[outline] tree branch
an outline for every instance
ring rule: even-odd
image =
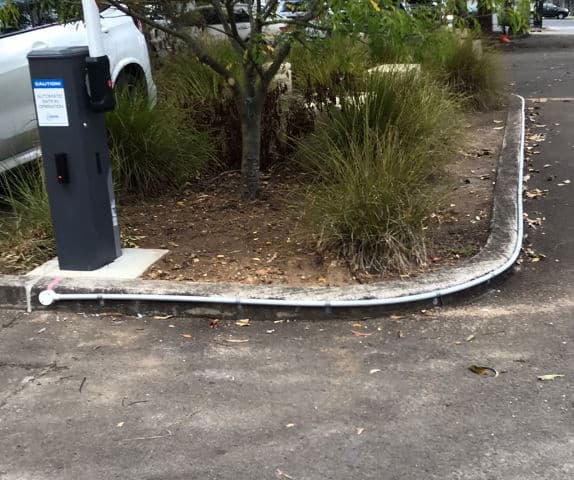
[[[200,62],[208,66],[226,80],[236,96],[240,97],[241,91],[237,81],[229,82],[233,77],[227,69],[206,52],[199,42],[190,35],[167,27],[148,18],[144,15],[134,10],[115,0],[105,0],[109,4],[125,14],[135,17],[144,23],[150,26],[182,40],[187,44]]]
[[[278,0],[271,0],[265,7],[263,11],[262,19],[264,20],[268,18],[274,10],[278,3]]]
[[[271,64],[261,77],[262,84],[262,88],[267,88],[273,78],[277,73],[281,65],[290,52],[291,46],[291,38],[287,38],[285,42],[280,45],[280,48],[276,49],[275,58]],[[318,8],[321,4],[321,0],[314,0],[310,5],[309,11],[292,23],[297,27],[306,26],[313,28],[313,25],[309,24],[310,20],[316,16],[322,10]],[[278,22],[282,24],[287,22]]]
[[[211,0],[211,4],[215,9],[224,29],[224,33],[229,37],[233,47],[238,54],[242,55],[244,50],[245,46],[239,35],[235,24],[233,6],[229,10],[229,1],[227,0],[226,1],[227,18],[221,6],[221,2],[218,0]]]

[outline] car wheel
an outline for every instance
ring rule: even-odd
[[[146,96],[145,83],[143,74],[138,74],[135,70],[131,70],[124,69],[118,76],[114,85],[114,90],[116,94],[125,94],[128,98],[132,99],[139,95]]]
[[[562,13],[558,13],[557,18],[557,19],[561,19],[560,20],[565,18],[565,15]]]

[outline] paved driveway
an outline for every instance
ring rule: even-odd
[[[548,137],[530,157],[531,179],[527,188],[548,189],[546,197],[525,202],[528,215],[545,218],[542,228],[528,230],[531,248],[546,255],[544,262],[524,263],[504,284],[467,304],[397,317],[331,322],[257,322],[243,328],[232,323],[209,324],[213,319],[159,318],[126,318],[107,311],[103,316],[0,311],[0,480],[135,479],[139,480],[276,479],[319,480],[327,479],[522,480],[536,479],[563,480],[574,478],[573,351],[574,281],[573,185],[562,182],[574,178],[574,102],[562,100],[572,95],[573,50],[546,48],[540,39],[536,48],[516,48],[505,54],[518,92],[529,98],[547,98],[544,103],[528,103],[538,115],[531,115]],[[478,375],[467,368],[472,365],[492,367],[499,373],[496,377]],[[539,381],[538,375],[563,374],[552,381]]]

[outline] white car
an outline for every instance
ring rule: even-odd
[[[275,43],[280,38],[282,34],[290,31],[294,28],[292,24],[280,22],[281,20],[290,21],[296,20],[306,16],[309,10],[310,0],[279,0],[275,9],[274,14],[268,19],[278,23],[272,23],[264,27],[264,33],[267,39],[271,43]],[[305,32],[308,38],[324,38],[326,33],[322,30],[317,28],[313,28],[313,24],[320,24],[322,20],[319,17],[309,22],[309,26],[305,27]],[[328,11],[320,17],[327,16],[332,12]]]
[[[198,7],[193,6],[188,9],[184,9],[186,14],[191,14],[195,11],[194,26],[181,27],[183,31],[195,37],[203,36],[220,40],[228,38],[217,12],[213,6],[209,5]],[[237,29],[239,37],[246,42],[249,38],[251,33],[251,24],[247,4],[243,3],[234,3],[233,8],[233,21]],[[183,45],[181,41],[170,38],[161,30],[152,27],[150,30],[150,44],[153,50],[159,54],[173,50],[179,45]],[[156,22],[168,26],[172,26],[160,13],[159,15],[149,15]]]
[[[84,23],[80,21],[63,24],[58,23],[54,12],[48,9],[41,11],[37,8],[44,3],[30,0],[13,0],[10,5],[4,0],[0,0],[0,173],[31,160],[38,158],[40,154],[35,111],[27,56],[30,51],[51,48],[87,45],[87,37]],[[138,22],[114,8],[108,8],[100,12],[103,36],[104,50],[110,61],[111,77],[114,84],[131,84],[135,82],[145,87],[151,103],[155,102],[156,88],[151,75],[151,69],[146,42]],[[17,6],[18,11],[16,17],[6,15],[7,6]]]

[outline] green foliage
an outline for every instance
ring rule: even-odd
[[[330,100],[333,101],[338,92],[352,88],[370,65],[371,60],[368,47],[354,36],[340,32],[336,32],[332,36],[307,42],[301,42],[294,45],[288,59],[291,64],[294,80],[294,88],[304,96],[308,103],[321,104]]]
[[[211,69],[203,64],[187,49],[182,49],[175,53],[162,58],[160,66],[156,75],[156,80],[160,88],[161,102],[167,101],[183,108],[201,108],[215,99],[223,97],[231,98],[231,90],[225,80]],[[210,53],[222,64],[232,71],[236,80],[241,78],[240,71],[240,65],[241,59],[228,42],[205,39],[204,45],[210,49]]]
[[[375,0],[359,0],[351,2],[342,2],[342,11],[333,15],[332,21],[334,30],[360,36],[369,47],[373,59],[378,62],[411,62],[414,58],[413,54],[418,45],[422,45],[428,33],[438,28],[440,23],[435,10],[421,6],[417,7],[412,14],[397,8],[396,3],[388,0],[375,2]],[[332,6],[334,12],[338,7]]]
[[[519,0],[515,6],[512,6],[502,9],[500,21],[502,25],[508,26],[512,35],[519,35],[528,33],[530,29],[530,0]]]
[[[228,83],[187,52],[181,51],[177,54],[163,58],[161,68],[156,76],[162,102],[171,101],[187,120],[200,128],[208,128],[217,139],[214,143],[217,150],[218,164],[210,166],[216,168],[240,170],[242,157],[242,148],[241,123],[237,100],[232,96]],[[312,118],[300,99],[285,95],[285,86],[272,86],[266,94],[262,115],[261,156],[261,168],[265,169],[282,160],[288,155],[292,148],[289,138],[293,136],[298,137],[302,132],[307,133],[312,124]],[[228,42],[210,40],[211,50],[221,63],[225,64],[240,77],[238,58]]]
[[[81,1],[53,0],[6,0],[0,2],[0,33],[9,33],[17,29],[33,27],[53,23],[57,18],[59,21],[66,22],[76,20],[82,17]]]
[[[227,83],[221,77],[208,67],[202,64],[189,52],[184,50],[164,58],[161,66],[156,77],[161,96],[160,102],[170,101],[184,116],[186,120],[196,125],[200,128],[209,128],[214,138],[214,144],[219,161],[219,165],[210,165],[213,169],[224,168],[239,169],[241,164],[241,126],[237,104]],[[212,42],[215,54],[225,65],[232,65],[237,59],[230,45],[226,42]]]
[[[456,102],[452,100],[447,89],[424,75],[386,74],[367,78],[361,87],[342,100],[341,110],[335,108],[323,117],[315,132],[300,144],[301,165],[310,172],[315,180],[305,200],[307,227],[316,237],[319,249],[334,251],[346,259],[353,268],[382,271],[387,269],[405,271],[414,263],[421,263],[425,256],[424,226],[426,218],[437,204],[437,192],[442,168],[451,157],[460,140],[460,120]]]
[[[500,103],[503,90],[503,79],[502,74],[503,70],[495,51],[482,47],[481,41],[476,41],[470,36],[463,38],[448,33],[440,33],[441,40],[431,44],[435,48],[430,48],[423,60],[425,66],[432,71],[447,84],[448,84],[454,93],[464,98],[466,105],[473,109],[485,109],[497,107]]]
[[[116,109],[106,116],[110,154],[113,168],[113,178],[120,193],[130,193],[148,197],[160,195],[183,187],[186,182],[196,177],[206,165],[215,160],[213,138],[208,131],[199,131],[179,109],[167,102],[158,103],[154,108],[150,108],[146,99],[142,95],[119,95]]]
[[[0,266],[5,273],[13,273],[32,268],[52,257],[55,251],[48,201],[41,162],[37,161],[17,168],[5,173],[0,176],[0,210],[4,210],[0,219]]]
[[[13,0],[6,0],[4,3],[0,4],[0,32],[3,33],[8,31],[11,29],[15,29],[19,26],[20,22],[20,12],[17,6]]]

